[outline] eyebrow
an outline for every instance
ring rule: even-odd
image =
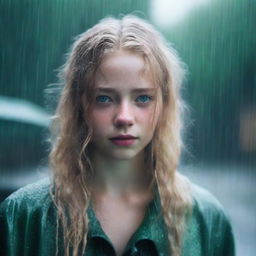
[[[100,87],[93,89],[97,92],[115,93],[117,92],[117,90],[113,88],[109,87]],[[156,88],[135,88],[131,90],[132,92],[137,93],[150,92],[154,92],[158,89]]]

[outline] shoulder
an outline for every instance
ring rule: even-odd
[[[22,188],[12,194],[0,204],[0,255],[20,255],[20,252],[26,252],[26,255],[54,255],[55,245],[56,223],[56,211],[50,193],[51,186],[49,179],[44,179]]]
[[[192,218],[189,227],[189,232],[191,237],[200,236],[196,239],[200,242],[202,250],[204,253],[203,255],[221,255],[229,256],[234,255],[234,240],[232,228],[229,217],[221,204],[210,192],[203,188],[197,185],[193,184],[191,186],[192,190],[193,206]]]
[[[210,192],[203,188],[197,185],[193,184],[192,183],[191,189],[192,187],[193,209],[193,214],[196,218],[200,219],[202,224],[207,225],[207,227],[213,229],[213,227],[217,225],[221,225],[224,229],[224,226],[230,226],[230,222],[229,217],[224,209],[222,205]]]
[[[220,202],[216,199],[216,197],[212,195],[209,191],[195,184],[191,184],[192,191],[193,205],[195,209],[196,207],[199,211],[209,213],[209,212],[216,213],[224,213],[224,209]]]
[[[13,209],[17,210],[21,209],[26,210],[30,209],[30,210],[38,208],[44,206],[48,205],[51,201],[50,190],[50,182],[48,178],[46,178],[34,183],[26,186],[20,189],[13,193],[3,201],[0,205],[0,213],[11,211]]]

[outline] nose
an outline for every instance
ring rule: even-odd
[[[131,107],[128,102],[124,102],[122,103],[118,106],[116,114],[114,119],[114,123],[115,127],[120,128],[125,127],[129,127],[133,125],[134,123],[134,119]]]

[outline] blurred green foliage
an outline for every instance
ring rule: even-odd
[[[48,85],[57,81],[56,74],[56,69],[64,63],[65,58],[65,54],[68,50],[74,37],[83,32],[103,18],[108,15],[118,16],[123,14],[135,12],[143,17],[147,16],[148,0],[114,0],[110,1],[104,0],[98,1],[90,0],[0,0],[0,68],[1,72],[0,79],[0,94],[4,96],[20,98],[44,106],[45,102],[44,90]],[[25,167],[40,162],[39,160],[46,155],[45,151],[49,145],[42,141],[46,138],[46,129],[31,124],[14,121],[6,121],[0,117],[0,138],[1,142],[0,157],[0,163],[1,169]]]
[[[1,74],[0,78],[1,94],[4,95],[22,98],[44,105],[43,90],[47,85],[56,81],[56,72],[54,72],[64,61],[64,53],[68,51],[74,37],[83,32],[103,18],[107,15],[112,15],[116,16],[137,10],[146,13],[147,0],[138,1],[134,0],[116,0],[110,1],[102,0],[100,1],[88,0],[13,0],[11,1],[0,1],[0,29],[1,33],[0,42],[0,66]]]
[[[191,118],[194,124],[188,127],[190,131],[187,140],[188,148],[197,160],[244,161],[244,162],[256,160],[256,150],[245,152],[241,149],[240,137],[240,117],[243,110],[252,108],[256,102],[255,69],[256,65],[255,50],[256,32],[255,34],[256,15],[255,0],[215,0],[196,10],[176,26],[165,29],[164,33],[178,51],[181,57],[188,67],[188,77],[183,92],[185,99],[191,107]],[[0,68],[1,72],[0,81],[0,94],[4,96],[15,97],[28,100],[44,107],[44,89],[50,84],[56,82],[56,69],[64,63],[65,57],[64,53],[68,51],[74,37],[96,23],[107,15],[117,16],[135,11],[148,20],[149,0],[103,0],[99,1],[89,0],[16,0],[9,1],[1,0],[0,5]],[[0,120],[0,137],[1,141],[0,160],[1,167],[18,166],[35,163],[43,156],[47,146],[40,142],[45,135],[45,131],[29,124]]]
[[[255,53],[256,39],[255,27],[256,21],[256,2],[249,0],[215,0],[199,9],[194,11],[188,18],[178,25],[165,31],[164,32],[177,49],[188,68],[188,72],[187,85],[183,92],[186,99],[191,107],[191,118],[195,123],[190,127],[191,132],[188,144],[192,144],[192,152],[198,159],[228,161],[255,161],[256,158],[255,149],[249,152],[244,152],[241,147],[240,128],[241,130],[240,117],[244,110],[248,110],[255,111],[256,97],[256,57]],[[253,134],[247,136],[255,139],[256,129]],[[254,112],[254,124],[256,119]]]

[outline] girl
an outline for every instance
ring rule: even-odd
[[[53,131],[54,142],[50,156],[50,161],[53,172],[51,187],[47,180],[24,188],[10,196],[1,206],[1,255],[109,255],[158,255],[228,256],[234,255],[233,237],[230,224],[219,203],[206,191],[192,184],[176,170],[178,164],[182,144],[180,136],[181,125],[180,114],[182,107],[179,91],[184,74],[181,63],[175,52],[152,26],[143,20],[133,16],[125,16],[120,20],[109,18],[103,20],[77,38],[60,73],[64,86],[54,120]]]

